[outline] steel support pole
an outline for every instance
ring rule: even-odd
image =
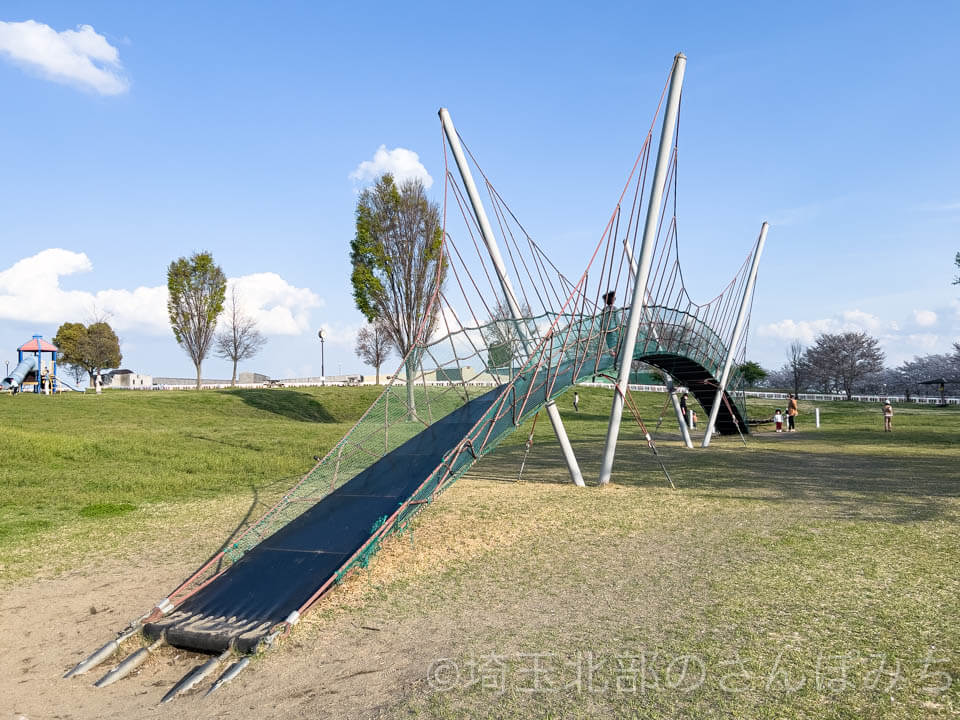
[[[694,448],[690,435],[686,420],[683,415],[672,378],[667,377],[666,382],[667,392],[669,393],[678,423],[684,444],[689,450]]]
[[[686,419],[683,415],[672,378],[666,376],[666,386],[672,402],[685,447],[689,449],[693,449],[693,444],[690,435]],[[624,243],[625,253],[630,264],[632,274],[636,278],[637,270],[637,266],[629,242],[625,239]],[[645,306],[644,311],[644,319],[650,320],[650,335],[660,348],[659,334],[653,322],[652,317],[648,317],[647,309]],[[651,299],[648,291],[646,295],[648,303]]]
[[[522,318],[522,313],[497,244],[493,231],[486,214],[459,139],[448,110],[441,107],[439,114],[445,135],[459,170],[485,244],[497,274],[504,295],[519,336],[529,356],[530,352],[529,342]],[[544,406],[563,453],[572,481],[579,486],[585,485],[582,475],[557,407],[553,400],[549,400]]]
[[[711,408],[707,427],[704,436],[701,447],[705,448],[709,446],[721,404],[723,400],[733,363],[736,350],[746,323],[760,259],[765,243],[769,226],[767,222],[763,222],[752,261],[750,271],[743,295],[727,356],[720,379],[718,389]]]
[[[624,246],[625,254],[630,265],[630,271],[635,280],[637,274],[637,265],[631,248],[627,238],[624,238]],[[643,308],[643,320],[650,322],[650,334],[653,340],[660,346],[659,334],[653,322],[653,316],[648,314],[647,309],[647,305],[645,304]],[[648,290],[645,293],[646,303],[649,303],[652,299]]]
[[[630,310],[625,334],[621,337],[619,373],[613,400],[599,479],[600,485],[607,484],[610,480],[622,416],[638,329],[645,310],[645,295],[656,238],[657,225],[673,139],[686,61],[686,57],[679,52],[674,60],[657,157],[648,203],[639,261],[637,267]]]

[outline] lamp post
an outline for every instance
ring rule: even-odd
[[[318,336],[321,344],[321,370],[322,384],[325,385],[325,376],[324,353],[324,345],[325,339],[323,335],[323,331],[321,328],[318,332]]]

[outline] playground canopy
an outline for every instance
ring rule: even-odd
[[[54,345],[40,338],[33,338],[18,348],[18,351],[23,352],[59,352],[59,349]]]

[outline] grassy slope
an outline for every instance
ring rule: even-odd
[[[960,679],[960,606],[957,459],[960,411],[924,408],[898,410],[894,435],[882,434],[879,407],[847,403],[822,406],[824,427],[814,432],[806,404],[797,434],[757,433],[745,449],[738,438],[719,438],[708,452],[681,449],[667,416],[657,438],[678,490],[670,491],[635,428],[625,423],[613,486],[602,490],[570,486],[547,422],[540,422],[522,483],[515,483],[526,432],[515,434],[418,518],[412,536],[392,539],[368,570],[357,574],[298,629],[300,642],[338,630],[350,616],[379,617],[396,626],[426,623],[434,645],[466,671],[470,662],[503,656],[505,692],[459,683],[441,693],[424,680],[390,714],[419,717],[924,717],[950,714],[960,709],[957,680],[946,693],[927,690],[941,678],[922,676],[925,655],[941,660],[932,669]],[[19,449],[6,445],[0,483],[5,498],[2,521],[21,523],[19,531],[0,541],[8,578],[35,571],[38,557],[68,556],[72,545],[95,551],[111,539],[136,545],[169,531],[211,551],[229,527],[204,522],[212,511],[237,519],[248,509],[251,484],[274,496],[310,464],[309,456],[330,446],[373,396],[351,391],[267,391],[245,399],[223,393],[151,394],[57,399],[0,397],[0,419],[19,434]],[[592,478],[598,467],[610,395],[585,389],[579,417],[571,415],[569,395],[560,404],[585,473]],[[602,662],[589,689],[527,693],[533,653],[542,653],[548,670],[544,683],[567,682],[589,652]],[[705,665],[706,680],[690,691],[667,687],[666,662],[686,655]],[[646,691],[630,692],[630,665],[643,656],[651,663]],[[638,397],[651,430],[664,396]],[[107,503],[139,506],[120,517],[89,517],[122,510],[96,509]],[[431,659],[389,656],[395,666],[418,662],[426,678]],[[839,686],[838,656],[847,653],[847,685]],[[773,406],[753,403],[752,416],[770,415]],[[881,674],[880,657],[886,672],[900,665],[900,680]],[[200,527],[198,539],[184,530],[192,523]]]
[[[83,540],[108,524],[132,527],[143,522],[156,507],[253,492],[262,504],[287,488],[313,464],[312,455],[324,453],[342,436],[376,397],[377,389],[357,388],[347,392],[333,388],[288,390],[248,390],[205,392],[107,392],[100,396],[70,394],[58,397],[0,395],[0,425],[3,429],[0,470],[0,573],[19,575],[46,564],[58,565],[58,554],[85,549]],[[52,532],[56,538],[67,532],[71,547],[54,548],[43,534]]]

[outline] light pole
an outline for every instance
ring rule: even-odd
[[[322,384],[325,385],[325,377],[324,354],[324,344],[325,340],[323,335],[323,331],[321,328],[318,332],[318,336],[321,344],[321,370]]]

